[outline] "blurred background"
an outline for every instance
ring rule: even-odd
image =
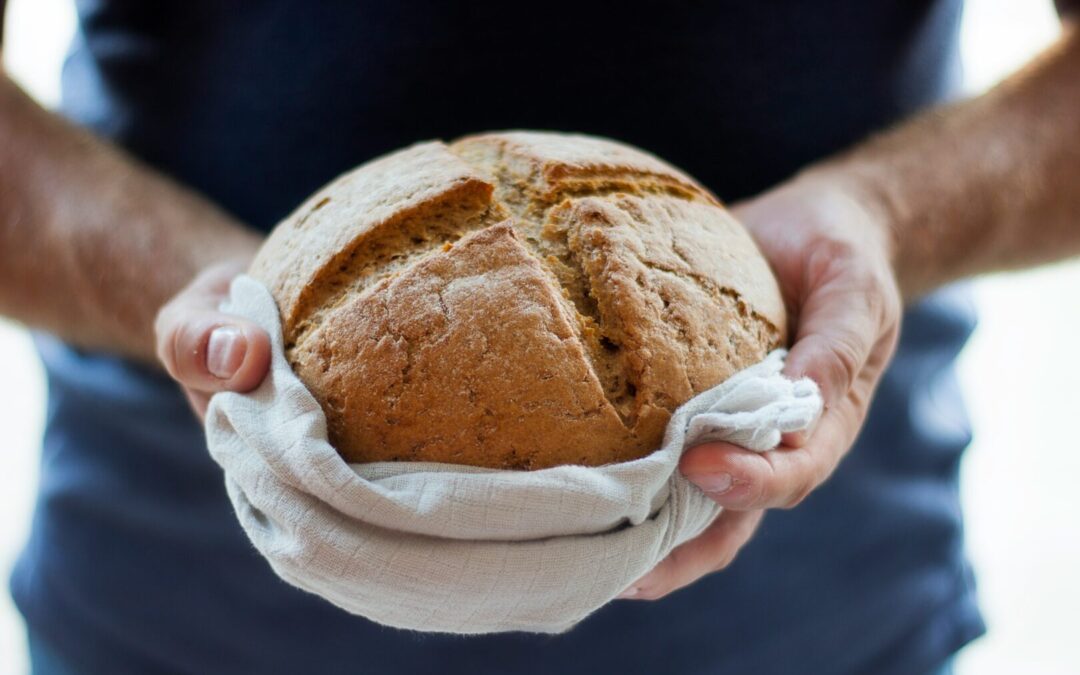
[[[960,655],[958,675],[991,675],[1025,673],[1072,675],[1080,672],[1080,641],[1076,637],[1076,608],[1080,607],[1080,492],[1073,483],[1080,474],[1080,441],[1070,424],[1080,416],[1080,360],[1075,355],[1076,336],[1080,335],[1080,262],[1070,262],[1029,272],[997,275],[974,282],[982,322],[961,358],[961,375],[977,436],[962,466],[969,552],[975,564],[989,633]],[[0,445],[0,568],[5,590],[0,593],[0,673],[22,673],[27,667],[22,623],[6,592],[6,578],[28,531],[37,477],[38,446],[43,422],[45,387],[43,373],[26,331],[0,317],[0,427],[6,440]],[[1059,28],[1051,0],[968,0],[962,29],[967,91],[975,94],[998,81],[1053,40]],[[3,47],[4,68],[46,107],[57,104],[60,68],[74,25],[72,0],[9,0]]]

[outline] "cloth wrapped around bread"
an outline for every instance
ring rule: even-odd
[[[348,462],[427,461],[510,469],[537,469],[567,464],[597,466],[639,458],[658,448],[674,408],[763,358],[786,338],[784,307],[773,275],[748,234],[710,192],[679,171],[638,149],[594,137],[532,132],[478,134],[452,143],[426,142],[366,163],[320,190],[274,230],[249,272],[269,288],[280,311],[287,361],[324,409],[331,443]]]

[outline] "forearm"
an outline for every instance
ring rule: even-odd
[[[34,327],[45,329],[79,345],[152,360],[154,352],[153,320],[158,308],[192,278],[198,270],[218,260],[250,254],[258,246],[258,238],[212,204],[39,107],[8,79],[0,74],[0,312]]]
[[[911,299],[939,285],[965,276],[1059,260],[1080,253],[1080,32],[1074,28],[1067,31],[1052,49],[985,95],[925,114],[799,176],[801,179],[833,178],[850,184],[891,228],[896,272],[905,298]]]

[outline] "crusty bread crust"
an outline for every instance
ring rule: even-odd
[[[786,338],[785,310],[773,275],[748,234],[704,187],[654,156],[602,138],[535,132],[506,132],[467,137],[451,144],[423,143],[367,163],[320,190],[275,229],[253,264],[250,273],[270,287],[281,312],[287,359],[326,411],[331,441],[348,461],[412,460],[446,462],[498,468],[536,469],[562,464],[598,465],[640,457],[658,447],[673,408],[763,357]]]

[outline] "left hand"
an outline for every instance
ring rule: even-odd
[[[746,225],[774,270],[795,328],[794,339],[783,373],[792,378],[809,377],[819,385],[826,406],[816,426],[807,432],[785,435],[779,448],[759,454],[720,441],[689,448],[681,458],[680,471],[725,509],[700,536],[681,545],[649,573],[630,586],[620,597],[655,600],[727,566],[750,538],[767,508],[792,508],[828,478],[853,443],[866,415],[872,394],[897,345],[902,304],[892,263],[892,241],[889,224],[868,198],[843,176],[810,172],[733,209],[734,214]]]
[[[171,377],[180,385],[198,419],[203,422],[212,393],[220,391],[248,392],[260,385],[270,367],[270,339],[266,332],[252,321],[223,313],[217,308],[228,295],[231,280],[248,268],[250,257],[246,255],[218,263],[203,270],[183,289],[159,310],[155,324],[158,357]]]

